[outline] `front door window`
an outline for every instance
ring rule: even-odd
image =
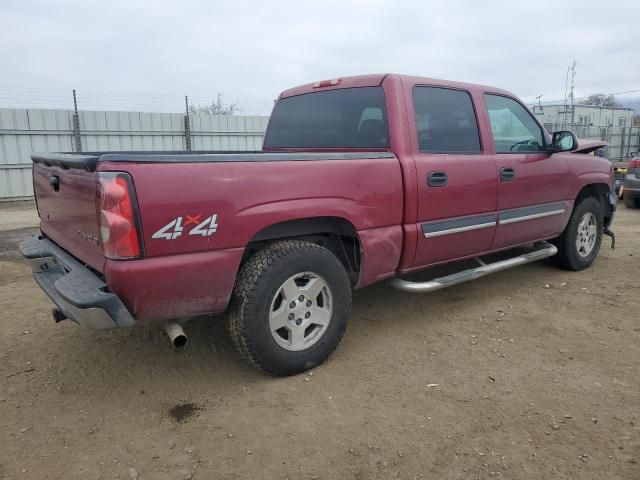
[[[489,117],[497,153],[516,153],[545,151],[544,138],[540,127],[529,112],[519,103],[510,98],[498,95],[486,94],[485,101]]]

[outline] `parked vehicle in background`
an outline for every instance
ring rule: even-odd
[[[631,208],[640,208],[640,157],[636,157],[629,162],[628,167],[623,184],[623,198],[626,207]]]
[[[614,190],[618,199],[623,199],[624,186],[624,182],[628,169],[628,163],[622,162],[617,162],[613,165],[614,179]]]
[[[520,100],[506,91],[490,87],[401,75],[366,75],[317,82],[283,91],[274,107],[261,152],[208,153],[172,152],[64,154],[35,154],[33,171],[41,234],[20,244],[22,253],[30,261],[36,280],[57,306],[55,320],[68,318],[91,328],[104,329],[153,322],[168,324],[167,331],[178,347],[187,342],[179,323],[196,315],[226,311],[232,342],[250,363],[273,375],[291,375],[322,363],[340,342],[350,315],[352,290],[389,278],[393,287],[410,292],[428,292],[551,256],[560,267],[578,271],[591,266],[612,221],[616,204],[610,161],[597,156],[574,153],[578,142],[572,132],[556,132],[550,137]],[[411,282],[399,276],[436,265],[475,258],[480,266],[424,282]],[[485,256],[510,249],[502,260],[490,260]]]

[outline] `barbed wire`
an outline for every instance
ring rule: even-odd
[[[184,93],[117,92],[113,91],[87,90],[79,89],[77,93],[79,110],[134,111],[184,113]],[[31,87],[0,84],[0,108],[64,109],[69,110],[73,109],[72,89],[67,89],[48,87]],[[270,115],[274,100],[265,98],[237,97],[231,97],[223,94],[222,98],[225,105],[238,104],[237,115]],[[205,94],[201,91],[192,95],[187,92],[189,104],[200,105],[206,105],[216,101],[218,93]],[[528,101],[527,105],[540,105],[562,104],[567,103],[567,99],[556,99],[554,100]],[[633,89],[603,94],[612,96],[639,94],[640,89]],[[574,98],[576,102],[588,99],[588,96]]]
[[[597,92],[593,94],[601,95],[610,96],[634,94],[635,93],[640,93],[640,89],[636,89],[634,90],[630,90],[617,92],[605,93]],[[567,99],[548,100],[544,100],[540,102],[542,105],[549,104],[563,104],[569,101],[568,97]],[[588,100],[590,95],[582,97],[575,97],[575,101]],[[538,104],[538,101],[532,101],[527,104]]]
[[[184,100],[185,94],[99,91],[95,90],[77,90],[78,110],[138,111],[152,112],[185,113]],[[68,110],[73,109],[72,89],[66,89],[42,87],[28,87],[4,85],[0,85],[0,108],[64,109]],[[236,112],[240,115],[269,115],[273,106],[273,99],[257,98],[228,97],[223,94],[222,98],[224,105],[238,104]],[[189,103],[196,105],[206,105],[217,100],[217,92],[210,94],[199,92],[194,95],[187,94]]]

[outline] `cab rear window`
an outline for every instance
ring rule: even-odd
[[[388,124],[385,106],[384,92],[382,87],[360,87],[316,92],[280,99],[274,108],[265,137],[264,148],[389,148]]]

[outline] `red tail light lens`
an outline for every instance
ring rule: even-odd
[[[628,167],[629,169],[640,168],[640,159],[632,159],[630,162]]]
[[[131,178],[127,173],[113,172],[100,172],[98,176],[97,207],[102,247],[105,257],[113,259],[126,259],[137,258],[141,256],[141,250],[136,198]]]
[[[313,88],[322,88],[337,85],[341,83],[342,78],[333,78],[335,79],[325,80],[319,81],[314,83]]]

